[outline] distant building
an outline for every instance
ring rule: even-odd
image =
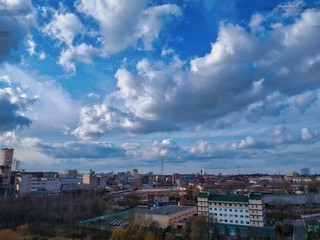
[[[173,196],[166,195],[162,195],[148,194],[147,197],[147,201],[148,207],[152,207],[156,206],[156,207],[168,205],[178,205],[178,198]]]
[[[20,170],[21,161],[17,160],[13,160],[12,165],[12,166],[11,170],[14,171],[20,171],[21,169]]]
[[[97,187],[99,183],[99,179],[98,178],[95,174],[91,173],[84,173],[83,176],[82,182],[83,184],[88,186],[91,187]]]
[[[19,195],[30,195],[28,194],[35,195],[56,195],[61,193],[61,178],[53,178],[39,177],[39,175],[30,173],[22,173],[17,178],[16,189]]]
[[[10,169],[13,161],[13,159],[14,150],[12,147],[11,149],[7,148],[3,148],[2,151],[1,159],[0,161],[0,165],[9,166],[10,166]]]
[[[139,169],[131,169],[130,171],[130,175],[133,177],[139,177],[138,170]]]
[[[65,176],[66,178],[75,179],[77,178],[77,170],[75,169],[69,170],[71,169],[67,169],[66,171],[65,169]]]
[[[294,171],[290,171],[292,172],[288,172],[286,175],[286,177],[297,177],[298,175],[298,173]]]
[[[310,175],[310,171],[309,168],[302,168],[300,171],[301,175]]]
[[[6,196],[8,192],[8,189],[11,193],[10,189],[11,183],[10,185],[11,174],[11,170],[13,159],[14,149],[12,148],[3,148],[2,150],[0,162],[0,186]]]
[[[48,178],[58,178],[59,176],[59,172],[47,171],[49,172],[43,172],[43,177]]]

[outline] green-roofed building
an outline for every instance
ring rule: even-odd
[[[198,196],[198,214],[205,216],[211,221],[217,223],[243,226],[264,227],[266,219],[264,207],[263,200],[261,193],[253,192],[247,195],[229,195],[217,194],[212,191],[202,191]]]
[[[248,236],[254,232],[258,237],[257,232],[261,233],[259,236],[269,238],[275,236],[275,226],[266,227],[266,217],[264,203],[262,194],[258,192],[252,192],[247,195],[231,195],[217,194],[213,191],[202,191],[198,196],[198,215],[206,216],[208,220],[208,226],[216,226],[215,227],[217,232],[222,235],[238,236]],[[211,228],[212,231],[214,227]]]

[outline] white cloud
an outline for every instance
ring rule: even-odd
[[[27,34],[30,27],[35,24],[35,19],[32,11],[31,0],[15,0],[11,1],[7,0],[0,0],[0,10],[2,13],[0,17],[0,32],[5,33],[4,35],[0,37],[0,62],[14,56],[14,51]]]
[[[315,98],[298,96],[312,89],[319,87],[318,77],[320,73],[315,68],[320,62],[315,62],[307,68],[300,68],[305,61],[302,57],[291,57],[303,55],[305,59],[320,55],[320,49],[314,40],[319,33],[315,28],[309,28],[307,36],[302,37],[301,33],[297,34],[300,40],[297,44],[307,51],[302,54],[302,49],[284,44],[287,33],[295,29],[302,24],[311,12],[307,10],[302,13],[302,17],[291,24],[271,31],[262,39],[249,33],[242,27],[230,24],[221,24],[216,42],[212,43],[210,52],[202,57],[196,57],[190,61],[190,70],[185,69],[186,63],[181,61],[175,54],[167,56],[172,61],[167,63],[159,61],[155,62],[144,58],[136,64],[136,69],[130,71],[125,68],[119,68],[115,75],[119,90],[108,97],[107,105],[115,111],[127,114],[110,115],[109,122],[114,116],[117,123],[129,118],[149,121],[174,122],[183,127],[191,123],[197,123],[201,124],[215,120],[220,127],[225,127],[243,120],[257,122],[266,117],[276,117],[286,113],[285,111],[292,111],[292,97],[297,96],[295,105],[301,108],[306,107]],[[130,132],[134,132],[135,124],[130,124]],[[120,125],[109,125],[118,128]],[[312,14],[316,14],[320,16],[320,11]],[[268,51],[260,51],[266,47]],[[86,129],[91,129],[87,124]],[[107,131],[101,131],[101,135]]]
[[[115,1],[110,0],[104,1],[100,0],[91,2],[80,0],[77,6],[78,11],[91,17],[99,23],[100,36],[101,35],[103,39],[101,42],[102,46],[102,55],[110,55],[115,54],[131,46],[135,46],[140,41],[142,41],[144,45],[144,49],[149,50],[152,48],[152,42],[158,38],[160,31],[164,28],[165,17],[172,16],[178,17],[181,13],[181,12],[178,6],[170,4],[163,5],[147,8],[147,0],[141,0],[123,1],[125,0]]]
[[[251,31],[256,31],[260,29],[261,25],[261,24],[264,20],[264,16],[262,14],[256,13],[258,14],[255,14],[251,16],[251,21],[250,19],[249,25],[251,29]]]
[[[29,35],[26,40],[26,44],[27,50],[30,56],[31,54],[31,56],[35,55],[36,51],[35,52],[36,44],[33,40],[32,36],[30,35]]]
[[[160,18],[162,18],[171,15],[177,17],[181,15],[181,12],[179,7],[175,5],[169,4],[164,4],[166,5],[162,5],[149,8],[143,11],[142,16],[139,20],[137,26],[138,31],[137,29],[136,35],[137,39],[142,39],[142,40],[144,44],[144,49],[149,50],[153,49],[152,48],[152,42],[159,37],[159,33],[163,27],[163,19]]]
[[[1,67],[1,72],[9,76],[11,80],[12,89],[9,92],[2,88],[1,91],[5,91],[13,96],[10,99],[11,103],[16,105],[19,104],[19,112],[23,113],[23,117],[33,121],[31,127],[26,131],[20,131],[20,137],[24,134],[30,134],[30,136],[41,137],[45,135],[49,138],[52,136],[58,138],[62,136],[61,129],[53,127],[56,125],[67,125],[73,128],[75,127],[78,110],[78,103],[72,100],[68,93],[63,90],[60,85],[55,82],[54,79],[44,78],[27,72],[13,65],[6,64]],[[16,95],[12,95],[15,91]]]
[[[43,28],[43,31],[51,37],[54,38],[58,39],[61,43],[64,43],[70,46],[72,45],[74,40],[77,35],[78,34],[82,32],[83,26],[81,22],[78,17],[74,14],[72,13],[61,13],[55,12],[53,17],[51,21]]]
[[[306,140],[305,141],[312,139],[313,137],[312,133],[310,132],[308,128],[302,128],[301,131],[301,136],[302,140]]]

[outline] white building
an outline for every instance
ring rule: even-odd
[[[214,222],[223,224],[238,225],[246,226],[263,227],[265,224],[265,213],[263,201],[261,194],[257,193],[251,193],[247,196],[243,195],[224,195],[216,194],[212,192],[203,191],[198,197],[198,214],[201,215],[206,216]]]
[[[20,193],[18,194],[22,195],[41,193],[51,195],[61,194],[61,178],[41,178],[28,173],[26,174],[21,174],[21,176],[17,177],[17,179],[16,190]]]

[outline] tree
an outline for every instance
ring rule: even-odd
[[[192,220],[191,227],[191,239],[194,240],[207,240],[208,238],[207,230],[207,226],[206,217],[204,216],[197,216]]]
[[[19,240],[20,238],[19,234],[18,234],[12,230],[10,229],[4,229],[0,230],[0,239],[9,240]]]

